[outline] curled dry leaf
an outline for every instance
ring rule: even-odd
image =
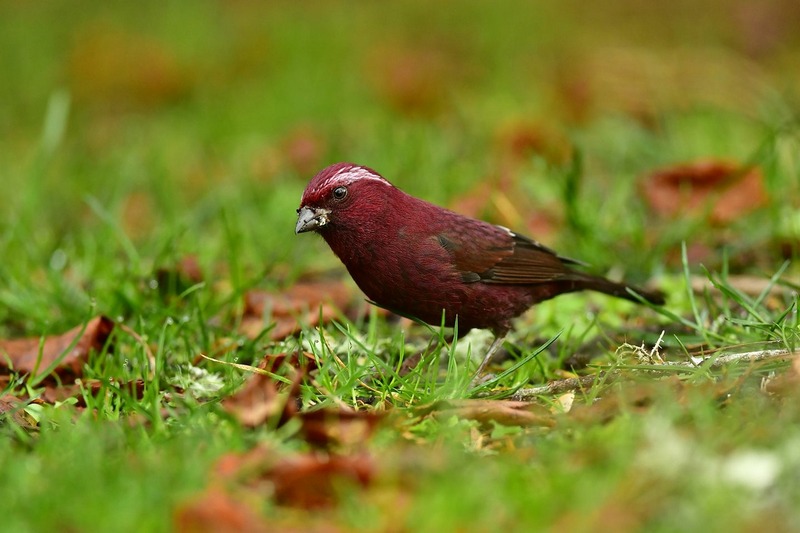
[[[76,383],[59,385],[53,382],[56,380],[45,380],[44,384],[44,390],[40,397],[45,403],[52,404],[72,398],[77,400],[75,407],[86,407],[84,390],[93,395],[109,385],[124,390],[134,398],[139,399],[143,397],[145,384],[144,380],[138,379],[123,383],[115,379],[111,378],[102,381],[98,379],[87,379],[76,380]]]
[[[248,427],[256,427],[279,416],[281,421],[289,418],[295,413],[297,408],[294,402],[294,397],[290,394],[279,392],[278,384],[273,378],[260,374],[255,374],[248,378],[243,388],[221,402],[223,408],[234,416],[242,424]]]
[[[27,403],[12,395],[6,394],[0,397],[0,425],[8,418],[19,426],[25,429],[33,429],[37,427],[37,422],[23,410]]]
[[[676,218],[687,214],[698,216],[708,213],[710,222],[719,225],[728,224],[749,213],[768,204],[768,199],[761,170],[756,167],[746,167],[730,161],[707,159],[657,170],[641,181],[641,192],[651,209],[657,214],[666,218]]]
[[[328,448],[334,445],[347,446],[357,445],[365,442],[372,436],[380,421],[384,418],[384,414],[372,411],[357,411],[343,407],[337,410],[331,409],[320,409],[313,411],[306,411],[298,414],[301,424],[301,430],[307,442],[318,447]]]
[[[555,419],[552,413],[542,405],[532,402],[510,400],[464,399],[437,403],[427,408],[433,415],[439,417],[457,416],[463,418],[477,421],[482,424],[493,422],[508,426],[530,426],[551,427],[555,426]]]
[[[90,319],[85,325],[78,326],[60,335],[45,338],[43,344],[39,337],[10,340],[0,340],[0,368],[7,367],[22,373],[31,373],[35,371],[40,374],[55,364],[54,371],[60,373],[69,372],[74,375],[80,375],[82,367],[92,351],[100,351],[105,346],[114,327],[113,321],[104,315]]]
[[[245,426],[256,427],[270,420],[275,420],[278,427],[293,418],[299,419],[301,426],[300,430],[308,443],[321,448],[328,448],[334,446],[350,446],[366,442],[373,434],[379,422],[384,417],[383,413],[355,410],[344,407],[334,408],[323,408],[312,411],[299,412],[299,399],[300,383],[307,373],[316,368],[314,358],[307,355],[301,356],[300,352],[288,354],[267,355],[257,367],[272,373],[289,368],[289,374],[293,376],[290,384],[276,380],[272,376],[260,373],[254,373],[240,390],[222,402],[222,406]]]
[[[240,390],[222,402],[222,406],[245,426],[254,427],[276,418],[279,426],[297,414],[298,404],[299,385],[308,372],[316,367],[315,360],[307,355],[301,356],[301,351],[290,354],[281,354],[267,355],[258,365],[258,369],[277,374],[281,367],[288,369],[292,377],[289,385],[263,373],[254,373]]]
[[[773,377],[765,378],[762,384],[762,389],[769,394],[781,397],[786,397],[795,400],[800,396],[800,355],[794,357],[790,367],[784,372]]]
[[[256,290],[248,292],[245,296],[245,310],[241,326],[241,331],[252,338],[258,336],[268,323],[264,320],[269,318],[274,325],[269,332],[270,339],[276,341],[281,340],[299,331],[303,325],[314,326],[330,322],[341,312],[353,318],[367,309],[357,298],[352,288],[340,280],[300,282],[281,293]]]
[[[295,351],[290,353],[265,354],[257,368],[271,372],[276,372],[281,366],[285,365],[295,370],[300,372],[304,375],[312,371],[317,369],[317,363],[313,354],[309,352],[299,351]]]

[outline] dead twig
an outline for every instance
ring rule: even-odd
[[[733,363],[745,362],[752,363],[768,360],[785,359],[800,357],[800,350],[761,350],[749,352],[702,357],[691,357],[689,362],[663,362],[649,366],[645,371],[650,373],[657,372],[671,372],[675,367],[690,368],[697,368],[706,364],[710,368],[720,368]],[[538,396],[558,394],[570,391],[576,391],[592,386],[595,382],[602,381],[608,382],[620,378],[623,374],[621,370],[611,370],[576,378],[570,378],[551,382],[545,385],[521,389],[512,396],[512,400],[528,401]],[[664,367],[663,371],[657,367]]]

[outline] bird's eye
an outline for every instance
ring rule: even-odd
[[[336,187],[332,192],[333,198],[336,200],[343,200],[347,195],[347,189],[344,187]]]

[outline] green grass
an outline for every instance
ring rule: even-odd
[[[279,528],[322,527],[381,531],[698,530],[796,529],[800,526],[798,370],[785,360],[659,371],[618,348],[625,343],[650,349],[664,331],[660,354],[667,360],[768,349],[798,349],[800,146],[797,63],[800,45],[791,31],[762,55],[748,55],[747,32],[733,23],[723,2],[711,2],[700,19],[688,4],[629,13],[623,0],[606,9],[507,0],[498,4],[468,1],[431,10],[429,3],[408,0],[394,3],[293,2],[172,4],[10,3],[0,6],[0,101],[0,284],[0,339],[58,334],[102,313],[117,322],[108,352],[92,356],[82,373],[84,392],[65,402],[26,405],[34,427],[0,418],[0,531],[161,531],[177,529],[176,512],[218,485]],[[253,340],[237,332],[245,293],[254,288],[282,291],[307,274],[344,273],[321,239],[293,233],[297,202],[311,172],[340,159],[367,164],[413,195],[448,205],[490,180],[519,213],[548,213],[555,230],[535,237],[604,273],[663,287],[669,304],[660,311],[592,294],[569,295],[542,304],[519,319],[490,385],[474,391],[469,380],[489,339],[475,332],[448,347],[439,328],[405,327],[373,313],[352,322],[344,317],[276,344],[265,334]],[[344,485],[336,505],[314,513],[278,504],[267,483],[220,477],[215,464],[227,454],[267,448],[276,461],[311,450],[296,420],[246,428],[221,405],[250,375],[238,368],[201,359],[200,354],[239,364],[257,364],[266,353],[309,351],[320,367],[299,387],[301,412],[340,405],[389,414],[371,438],[334,448],[340,455],[372,454],[374,479],[363,491]],[[654,170],[701,158],[723,158],[760,167],[769,204],[722,226],[703,216],[657,219],[641,197],[642,179]],[[579,355],[591,360],[581,375],[609,369],[615,375],[576,392],[572,409],[560,414],[553,396],[540,397],[543,423],[525,427],[464,419],[453,406],[468,396],[510,397],[516,390],[571,376],[564,363]],[[0,391],[31,400],[43,394],[41,380],[12,374]],[[504,133],[515,128],[542,136],[542,143],[517,156]],[[174,270],[186,256],[196,256],[205,279],[186,282]],[[758,295],[741,291],[743,274],[769,282]],[[424,349],[423,363],[404,375],[401,362]],[[486,213],[504,224],[509,213],[487,202]],[[707,280],[715,289],[693,293],[691,279]],[[293,153],[292,145],[310,146],[306,155]]]

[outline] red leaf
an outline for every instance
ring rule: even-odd
[[[360,306],[351,287],[340,280],[300,282],[281,293],[262,291],[250,291],[245,296],[245,311],[241,327],[242,332],[255,338],[265,327],[264,317],[267,313],[274,324],[269,334],[271,340],[281,340],[299,331],[304,323],[311,327],[332,321],[341,311],[354,318],[365,306]]]
[[[300,354],[296,352],[290,355],[280,354],[265,357],[257,368],[275,373],[286,362],[292,376],[291,383],[286,391],[286,385],[270,376],[262,374],[253,374],[239,391],[222,401],[223,408],[233,415],[244,425],[250,427],[255,427],[279,416],[278,425],[281,425],[297,414],[297,401],[300,383],[310,368],[315,367],[313,359],[304,356],[305,363],[300,363]]]
[[[180,533],[213,533],[240,532],[244,531],[256,533],[270,531],[264,521],[248,506],[225,491],[217,487],[210,487],[201,495],[179,507],[175,512],[174,521],[175,530]]]
[[[320,447],[329,447],[333,445],[353,445],[366,442],[373,434],[378,424],[383,418],[383,414],[372,411],[357,411],[350,409],[342,408],[338,410],[324,409],[302,412],[297,415],[302,422],[301,431],[309,443]]]
[[[530,402],[506,400],[470,399],[465,399],[437,403],[431,406],[427,406],[422,410],[430,410],[434,416],[445,417],[454,415],[463,418],[477,421],[483,424],[493,422],[508,426],[534,426],[551,427],[555,425],[555,419],[548,409],[538,404]]]
[[[41,343],[40,337],[35,337],[12,340],[0,340],[0,368],[9,367],[19,372],[26,373],[32,373],[35,368],[40,375],[58,360],[54,371],[61,373],[65,371],[70,372],[74,375],[80,375],[82,367],[92,350],[101,351],[114,327],[113,321],[105,316],[99,316],[92,319],[87,323],[76,327],[61,335],[48,337]],[[37,360],[40,356],[41,347],[41,358],[37,365]]]
[[[666,218],[675,218],[688,214],[696,216],[709,212],[710,223],[725,225],[767,204],[768,200],[761,171],[756,167],[745,167],[729,161],[708,159],[675,166],[655,171],[642,182],[641,189],[643,196],[653,211]]]
[[[220,457],[214,469],[217,478],[224,483],[236,482],[244,484],[256,489],[268,489],[279,504],[295,507],[311,509],[331,506],[336,503],[339,488],[344,484],[348,484],[364,487],[369,486],[375,477],[376,465],[369,455],[363,454],[344,456],[321,453],[300,453],[287,456],[279,456],[273,451],[261,446],[242,453],[230,453]]]
[[[337,489],[343,482],[363,487],[368,486],[374,478],[375,466],[369,455],[343,456],[333,456],[322,454],[300,454],[281,459],[265,476],[273,482],[276,500],[279,504],[310,509],[330,506],[336,502]]]

